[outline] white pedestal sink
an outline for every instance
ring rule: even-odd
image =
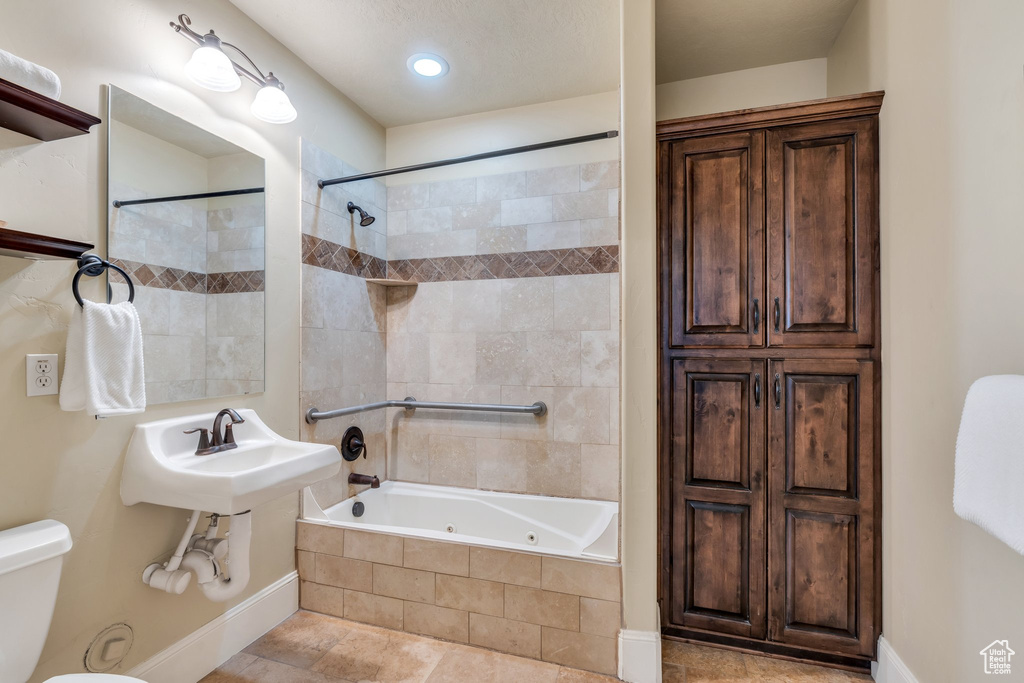
[[[288,440],[271,431],[251,408],[237,411],[245,421],[233,427],[237,448],[203,456],[195,456],[198,434],[187,435],[182,432],[197,427],[211,429],[216,413],[174,418],[137,425],[129,445],[121,480],[121,497],[125,505],[149,503],[191,510],[200,510],[225,515],[240,513],[334,475],[340,470],[341,455],[335,446]]]

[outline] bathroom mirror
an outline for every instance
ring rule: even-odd
[[[142,323],[147,403],[154,404],[260,392],[264,390],[265,303],[264,298],[265,176],[264,159],[112,85],[109,90],[108,146],[108,258],[131,274],[135,284],[135,303]],[[109,279],[115,300],[124,300],[127,289],[116,274]]]

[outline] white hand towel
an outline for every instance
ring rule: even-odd
[[[1001,375],[981,378],[972,385],[966,398],[956,446],[954,494],[954,509],[957,515],[979,526],[1020,553],[1024,555],[1024,376]]]
[[[60,98],[61,91],[61,83],[59,78],[53,71],[0,49],[0,78],[11,82],[55,100]]]
[[[86,410],[87,414],[103,417],[143,412],[146,406],[141,325],[137,311],[131,303],[101,304],[85,301],[83,307],[75,307],[69,327],[64,372],[60,394],[60,407],[66,411]]]

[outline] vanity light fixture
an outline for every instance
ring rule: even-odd
[[[284,124],[295,120],[297,113],[284,91],[284,85],[269,71],[265,76],[251,59],[238,47],[223,41],[211,30],[205,35],[201,35],[190,28],[191,20],[186,14],[180,14],[177,22],[170,22],[171,28],[198,46],[185,68],[185,72],[192,81],[205,88],[220,92],[233,92],[241,86],[241,75],[260,87],[251,106],[251,113],[257,118],[267,123]],[[225,47],[231,48],[243,57],[253,69],[254,73],[236,63],[223,51]]]
[[[435,54],[429,53],[416,53],[409,57],[407,64],[408,68],[414,73],[421,76],[429,78],[439,78],[447,74],[450,68],[447,62],[441,57]]]

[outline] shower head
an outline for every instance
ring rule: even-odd
[[[364,210],[350,201],[347,205],[347,208],[350,214],[358,211],[360,218],[359,224],[364,227],[370,225],[375,221],[375,217],[369,214]]]

